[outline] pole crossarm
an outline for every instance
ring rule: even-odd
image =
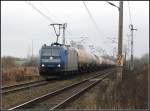
[[[106,1],[107,3],[117,8],[118,8],[119,11],[120,9],[121,8],[112,3],[108,1]]]

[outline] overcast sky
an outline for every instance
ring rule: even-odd
[[[32,4],[38,8],[41,12],[50,17],[53,21],[58,23],[62,23],[67,22],[67,30],[66,34],[67,44],[71,40],[77,41],[82,39],[79,37],[88,37],[86,43],[91,45],[98,46],[106,50],[108,54],[112,55],[112,51],[116,44],[110,43],[112,42],[106,38],[118,38],[118,12],[117,8],[113,7],[104,1],[85,1],[86,4],[97,24],[99,29],[99,33],[96,29],[90,18],[82,1],[33,1]],[[42,44],[47,43],[45,44],[50,44],[56,40],[56,36],[55,35],[52,27],[48,26],[49,24],[54,23],[45,18],[38,12],[32,7],[24,1],[1,1],[1,52],[2,56],[7,55],[19,57],[27,57],[27,53],[31,55],[31,50],[32,42],[33,40],[33,51],[34,55],[37,55]],[[149,52],[149,1],[129,1],[131,13],[132,23],[138,30],[134,32],[134,52],[135,56],[139,57],[144,54]],[[128,2],[126,0],[124,3],[123,32],[124,44],[128,42],[124,41],[127,40],[130,33],[129,28],[128,29],[130,23],[129,14]],[[112,1],[113,4],[119,5],[119,2],[115,1],[116,2]]]

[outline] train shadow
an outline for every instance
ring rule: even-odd
[[[64,80],[73,79],[73,78],[86,75],[97,72],[98,71],[102,71],[110,68],[106,67],[102,67],[104,68],[100,68],[97,70],[95,70],[91,71],[93,70],[87,71],[77,72],[71,73],[73,72],[67,73],[63,73],[62,75],[62,73],[57,76],[54,76],[46,78],[47,81],[60,80],[58,81]]]

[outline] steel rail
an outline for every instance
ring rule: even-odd
[[[113,71],[112,69],[110,73],[110,69],[108,72],[108,70],[103,72],[103,73],[96,75],[93,77],[91,77],[80,82],[76,83],[70,85],[57,90],[41,96],[31,100],[24,103],[8,109],[9,110],[19,109],[32,107],[33,106],[38,103],[43,102],[45,100],[49,99],[49,97],[52,97],[61,93],[64,91],[68,91],[67,90],[79,85],[87,82],[87,84],[90,80],[102,75],[102,74],[111,73],[115,70],[113,68]],[[66,102],[64,100],[64,103],[62,102],[61,104],[57,103],[60,104],[57,106],[53,107],[52,109],[58,108],[59,106],[60,105],[60,106]],[[97,82],[91,82],[94,84],[88,87],[91,87],[99,81],[95,81]]]
[[[78,92],[69,97],[60,103],[50,109],[50,110],[59,109],[63,107],[76,99],[77,99],[77,95],[78,97],[89,89],[97,84],[103,80],[108,76],[111,75],[109,74],[113,72],[110,72],[108,73],[101,78],[96,80],[97,81],[94,81],[89,85],[82,89]]]
[[[37,81],[33,81],[25,83],[15,84],[17,85],[12,85],[1,87],[2,91],[3,90],[15,87],[19,87],[19,86],[31,84],[43,81],[45,80],[39,80]]]
[[[28,89],[32,87],[35,87],[44,85],[50,83],[44,80],[40,80],[38,81],[34,81],[26,83],[25,83],[14,85],[2,87],[1,92],[1,94],[8,94],[18,91]],[[51,78],[52,80],[55,78]]]
[[[3,95],[4,94],[8,94],[16,91],[23,90],[33,87],[36,87],[42,85],[48,84],[50,82],[43,80],[39,80],[41,81],[37,81],[26,83],[14,85],[13,86],[3,87],[1,90],[1,94]]]

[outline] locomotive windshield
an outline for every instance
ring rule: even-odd
[[[42,55],[45,56],[59,56],[60,52],[60,48],[43,48],[42,51]]]

